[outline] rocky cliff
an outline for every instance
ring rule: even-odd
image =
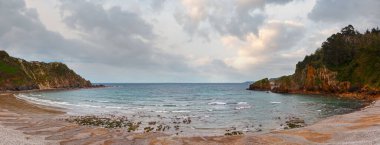
[[[257,81],[254,83],[250,85],[249,89],[254,90],[268,91],[271,90],[271,86],[270,82],[268,78],[264,78],[264,79]]]
[[[22,59],[16,58],[9,56],[7,52],[3,51],[0,51],[0,91],[4,91],[8,90],[13,91],[39,89],[43,90],[44,89],[67,88],[79,88],[92,87],[92,84],[78,75],[72,70],[68,68],[65,64],[56,62],[48,63],[40,62],[32,61],[34,62],[29,62]]]
[[[319,49],[313,54],[305,57],[305,59],[296,65],[296,69],[294,74],[288,76],[284,76],[270,80],[266,79],[260,80],[250,85],[249,90],[263,90],[282,93],[327,93],[334,94],[357,93],[372,95],[380,94],[380,30],[377,28],[362,34],[358,32],[350,25],[344,28],[343,28],[341,32],[334,34],[325,41]]]

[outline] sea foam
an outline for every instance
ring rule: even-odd
[[[247,105],[249,103],[245,102],[239,102],[236,104],[241,105]]]
[[[61,102],[48,100],[36,98],[34,97],[30,97],[26,95],[22,94],[18,94],[17,96],[16,94],[16,97],[23,100],[30,101],[37,104],[46,105],[52,106],[57,105],[74,105],[67,102],[63,102],[63,101]]]
[[[208,105],[226,105],[228,103],[222,102],[212,102],[208,103]]]
[[[172,111],[170,112],[177,113],[188,113],[192,111],[184,110],[179,110],[177,111]]]

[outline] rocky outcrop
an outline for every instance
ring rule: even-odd
[[[326,68],[327,67],[316,68],[310,65],[307,66],[307,67],[299,71],[292,75],[288,76],[284,76],[279,78],[273,79],[272,85],[271,87],[271,91],[276,92],[282,93],[303,92],[328,93],[334,93],[345,92],[349,91],[352,86],[350,82],[346,81],[341,82],[337,80],[337,72],[332,71]],[[254,90],[261,90],[259,89],[251,89]]]
[[[270,82],[268,78],[264,78],[264,79],[257,81],[250,85],[249,88],[251,90],[256,90],[267,91],[271,90],[271,87]]]
[[[48,63],[40,62],[32,61],[34,62],[29,62],[22,59],[16,58],[10,56],[4,51],[0,51],[0,90],[4,91],[7,90],[16,91],[25,90],[40,89],[42,90],[46,89],[67,88],[84,88],[93,86],[90,81],[86,80],[67,67],[65,64],[57,62]]]
[[[380,96],[380,29],[372,29],[371,33],[368,30],[365,34],[361,34],[354,29],[351,25],[348,26],[343,28],[341,32],[334,34],[325,41],[319,49],[313,54],[306,56],[303,61],[298,62],[294,74],[277,78],[260,80],[250,85],[249,90],[263,90],[281,93],[329,94],[335,94],[345,96]]]
[[[326,68],[327,67],[316,68],[310,65],[304,69],[295,73],[295,74],[287,76],[283,76],[278,78],[268,79],[267,78],[257,81],[250,85],[249,90],[265,91],[269,91],[277,93],[287,93],[310,94],[333,94],[344,97],[352,97],[360,99],[370,99],[377,98],[380,94],[380,89],[369,86],[370,85],[358,86],[353,85],[348,81],[339,81],[337,78],[337,72],[332,71]]]

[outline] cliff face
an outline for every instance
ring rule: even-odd
[[[337,72],[332,71],[326,68],[327,67],[315,68],[309,64],[307,67],[294,74],[289,76],[285,76],[275,79],[272,83],[272,87],[270,90],[274,92],[285,93],[300,92],[304,92],[327,93],[335,93],[348,92],[351,87],[351,83],[347,81],[341,81],[343,82],[337,80]]]
[[[21,90],[42,89],[67,88],[79,88],[92,87],[92,84],[78,75],[72,70],[68,68],[65,64],[56,62],[51,63],[37,62],[29,62],[22,59],[15,58],[10,56],[4,51],[0,51],[0,90],[10,90],[17,91]]]
[[[254,90],[264,90],[282,93],[331,93],[335,94],[352,93],[380,94],[380,29],[374,29],[370,32],[368,31],[364,34],[355,31],[353,27],[350,25],[342,29],[341,33],[334,34],[325,41],[322,45],[314,54],[305,57],[305,59],[296,65],[296,69],[294,74],[273,79],[268,82],[261,80],[252,84],[249,89]],[[262,85],[264,81],[266,85]],[[267,86],[269,83],[270,87]]]

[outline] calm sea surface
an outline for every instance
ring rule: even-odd
[[[305,120],[306,124],[311,124],[329,116],[351,112],[361,107],[363,103],[359,101],[341,99],[332,97],[316,95],[308,95],[280,94],[245,90],[249,85],[245,83],[227,84],[181,84],[169,83],[167,84],[107,84],[108,88],[85,89],[64,91],[42,92],[36,92],[23,94],[19,94],[18,97],[38,103],[66,108],[69,114],[74,115],[80,115],[93,114],[97,115],[106,114],[110,114],[127,116],[134,120],[143,122],[154,121],[169,124],[176,118],[191,118],[192,123],[181,127],[188,132],[203,134],[221,134],[227,129],[232,127],[242,131],[255,132],[260,128],[264,132],[272,130],[280,129],[288,117],[297,117]]]

